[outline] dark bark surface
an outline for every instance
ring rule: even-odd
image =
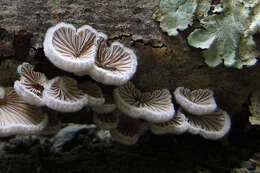
[[[2,153],[0,157],[0,164],[1,172],[101,172],[230,172],[232,168],[239,167],[240,161],[247,160],[257,148],[257,131],[251,126],[249,131],[245,131],[249,116],[248,105],[248,98],[251,92],[260,87],[260,65],[258,64],[250,68],[245,68],[241,70],[219,66],[213,69],[207,66],[200,55],[201,50],[189,47],[186,38],[189,31],[183,31],[178,37],[170,37],[161,31],[158,24],[151,18],[158,6],[159,0],[41,0],[0,0],[0,85],[10,86],[17,77],[15,71],[18,64],[24,60],[35,64],[37,69],[45,73],[49,77],[60,75],[68,75],[75,77],[56,68],[47,60],[42,51],[42,44],[46,30],[51,26],[59,22],[66,22],[71,23],[78,27],[87,24],[107,34],[110,42],[115,41],[122,42],[128,47],[134,50],[138,57],[138,70],[133,79],[138,88],[148,91],[153,89],[166,88],[172,91],[179,86],[190,88],[209,88],[214,91],[216,100],[219,106],[231,114],[233,124],[230,136],[223,141],[217,142],[207,141],[198,137],[185,135],[176,137],[172,136],[160,137],[152,136],[142,141],[137,147],[124,147],[113,143],[105,146],[102,142],[94,143],[89,136],[84,134],[77,137],[76,142],[70,150],[62,153],[53,153],[50,148],[52,144],[51,137],[45,136],[36,137],[35,141],[28,141],[24,144],[10,144],[10,139],[4,139],[2,145]],[[90,121],[85,117],[86,112],[81,112],[64,116],[59,113],[59,118],[65,123],[73,122],[84,123]],[[88,77],[78,77],[77,80],[81,81],[88,80]],[[27,31],[22,36],[17,32],[21,30]],[[103,90],[112,91],[109,87],[103,86]]]

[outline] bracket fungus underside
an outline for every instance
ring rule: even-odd
[[[230,130],[231,124],[230,115],[229,117],[228,113],[219,108],[218,107],[213,96],[213,91],[207,89],[203,89],[191,90],[183,87],[179,87],[175,89],[174,96],[176,101],[180,106],[176,116],[185,116],[186,121],[188,125],[188,129],[187,131],[193,134],[199,134],[205,138],[215,140],[222,138]]]
[[[192,114],[189,113],[181,109],[177,110],[177,114],[183,114],[187,118],[187,122],[189,125],[188,131],[192,134],[199,134],[205,138],[207,139],[216,140],[222,138],[230,129],[231,125],[231,121],[229,115],[224,111],[220,109],[218,109],[212,112],[207,115],[200,116]]]
[[[113,42],[109,48],[105,42],[105,38],[100,38],[98,41],[98,51],[97,56],[95,59],[95,63],[91,69],[89,73],[90,76],[97,81],[108,85],[121,85],[125,83],[129,80],[130,80],[136,71],[137,63],[137,58],[133,51],[130,49],[125,47],[125,46],[118,42]]]
[[[84,25],[77,30],[73,25],[64,23],[60,23],[55,26],[49,28],[45,36],[45,39],[43,44],[44,48],[44,52],[46,56],[54,65],[63,70],[74,73],[86,73],[94,63],[94,59],[96,55],[97,51],[97,41],[98,33],[95,29],[88,25]]]
[[[168,121],[161,123],[149,123],[149,127],[152,133],[159,135],[170,133],[173,134],[181,134],[187,131],[189,126],[186,120],[186,119],[185,115],[181,114],[176,114],[173,118]]]
[[[216,110],[217,106],[215,100],[213,96],[213,92],[212,91],[208,89],[204,89],[192,90],[182,87],[177,87],[174,93],[175,98],[177,103],[181,105],[181,107],[190,113],[198,115],[204,115]]]
[[[47,125],[48,121],[48,116],[42,112],[40,108],[33,106],[28,104],[22,100],[21,99],[14,90],[13,88],[4,88],[0,87],[0,136],[3,137],[13,135],[19,135],[17,134],[23,135],[34,134],[38,133],[44,129]]]
[[[74,112],[78,111],[84,107],[87,104],[88,100],[88,95],[81,90],[77,88],[77,81],[71,78],[67,77],[55,77],[55,78],[51,80],[46,84],[45,89],[43,93],[43,99],[45,103],[48,107],[57,111],[64,112]]]
[[[42,97],[45,83],[46,85],[47,80],[46,76],[43,73],[37,72],[34,71],[34,67],[30,64],[28,63],[24,63],[20,65],[19,65],[17,69],[17,71],[20,75],[20,80],[15,81],[14,86],[14,88],[18,95],[29,104],[34,105],[40,106],[44,105],[44,103]]]
[[[126,47],[122,44],[118,42],[113,42],[108,48],[107,41],[107,37],[104,33],[96,31],[95,29],[88,25],[84,25],[77,30],[73,25],[64,23],[60,23],[50,28],[49,28],[45,36],[44,45],[44,52],[46,57],[56,66],[64,71],[71,72],[79,76],[88,75],[95,80],[104,84],[111,85],[121,85],[125,84],[129,80],[130,80],[136,71],[137,65],[137,58],[134,52],[130,49]]]
[[[128,82],[128,83],[119,87],[114,90],[114,99],[117,106],[119,110],[123,112],[125,114],[133,118],[137,118],[142,119],[153,122],[164,122],[169,120],[173,117],[175,112],[174,107],[171,100],[172,99],[171,95],[169,91],[165,89],[160,90],[156,90],[152,92],[147,92],[143,93],[139,90],[130,82]]]

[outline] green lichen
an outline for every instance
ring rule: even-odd
[[[185,26],[192,25],[192,17],[198,19],[199,29],[194,29],[188,37],[188,43],[194,47],[204,49],[201,55],[205,58],[205,62],[211,67],[215,67],[223,62],[227,66],[231,67],[242,68],[244,65],[249,66],[256,64],[256,57],[260,54],[256,49],[255,43],[253,39],[253,35],[259,27],[260,23],[260,5],[259,0],[244,1],[242,0],[223,0],[218,3],[212,0],[201,0],[195,1],[179,0],[178,3],[172,3],[171,1],[161,0],[160,9],[154,14],[160,17],[154,18],[161,22],[160,25],[163,31],[166,31],[170,35],[177,35],[178,33],[176,29],[187,29],[175,21],[185,20],[190,22]],[[182,7],[187,4],[189,4],[189,15],[180,17],[176,14],[181,14]],[[174,16],[178,19],[169,18],[169,16]],[[188,10],[184,10],[185,14]],[[163,20],[167,18],[167,21]]]
[[[260,125],[260,91],[255,91],[250,98],[251,105],[250,103],[249,108],[251,115],[249,118],[250,123],[253,125]]]
[[[192,17],[197,7],[197,0],[161,0],[160,3],[160,9],[152,16],[158,21],[160,21],[160,27],[161,27],[163,31],[167,32],[169,36],[174,36],[178,35],[178,29],[181,30],[188,28],[188,25],[192,25]]]

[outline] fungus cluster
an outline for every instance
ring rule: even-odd
[[[47,31],[44,42],[44,51],[46,56],[53,64],[59,68],[77,75],[88,75],[95,80],[104,84],[120,86],[114,89],[112,102],[106,101],[101,89],[97,84],[90,82],[84,82],[78,85],[77,81],[72,78],[64,76],[58,76],[48,80],[44,73],[34,71],[34,66],[25,62],[17,67],[17,71],[21,78],[14,83],[14,89],[0,87],[0,136],[6,136],[16,134],[29,134],[36,133],[42,130],[47,124],[48,116],[41,112],[40,108],[34,106],[46,106],[54,110],[62,112],[76,112],[86,106],[90,106],[93,111],[93,120],[96,125],[102,129],[109,130],[114,140],[124,144],[130,145],[135,144],[143,133],[148,130],[155,134],[163,134],[167,133],[180,134],[188,131],[193,134],[199,134],[205,138],[215,140],[221,138],[229,131],[231,123],[229,115],[224,111],[217,107],[212,91],[208,89],[200,89],[192,91],[182,87],[178,87],[174,93],[174,97],[180,108],[175,112],[171,93],[166,89],[162,89],[149,92],[143,92],[136,88],[134,84],[129,81],[135,73],[137,65],[137,58],[133,51],[118,42],[113,42],[109,47],[107,41],[107,36],[103,33],[97,31],[92,27],[85,25],[77,29],[71,24],[59,23]]]
[[[94,115],[93,120],[101,129],[110,130],[112,137],[117,141],[124,144],[131,145],[136,143],[138,139],[146,130],[150,129],[151,132],[158,135],[167,134],[165,133],[180,134],[187,132],[194,134],[198,134],[207,139],[217,140],[221,138],[229,131],[231,123],[229,115],[224,111],[217,107],[212,91],[208,89],[200,89],[192,91],[183,87],[179,87],[175,90],[174,95],[176,101],[180,106],[176,114],[172,102],[172,98],[170,93],[167,89],[157,90],[150,92],[145,92],[143,93],[139,90],[130,82],[114,90],[114,98],[115,104],[103,105],[107,111],[100,111],[100,109],[94,110]]]
[[[20,75],[20,80],[16,81],[14,85],[15,90],[22,99],[29,104],[33,105],[42,106],[46,106],[54,110],[62,112],[74,112],[78,111],[87,105],[93,106],[97,106],[104,103],[104,99],[102,95],[102,91],[94,84],[84,85],[84,90],[79,89],[78,86],[77,81],[72,78],[64,76],[59,76],[52,79],[48,80],[43,73],[37,72],[34,71],[34,67],[28,63],[24,63],[19,65],[17,70]]]
[[[213,96],[213,92],[208,89],[201,89],[190,91],[192,90],[182,87],[177,87],[174,93],[174,96],[176,101],[180,106],[177,112],[175,117],[170,120],[163,123],[157,123],[151,124],[151,131],[156,134],[163,134],[168,133],[179,134],[183,133],[187,131],[193,134],[198,134],[207,139],[217,140],[221,138],[229,131],[231,124],[230,118],[228,114],[224,111],[218,107]]]
[[[138,139],[148,128],[148,123],[155,123],[164,122],[170,120],[174,116],[175,112],[174,107],[172,103],[172,99],[171,95],[169,91],[165,89],[160,90],[156,90],[152,92],[142,92],[134,86],[134,84],[128,81],[126,84],[119,87],[114,90],[114,99],[115,103],[112,109],[107,112],[96,112],[94,115],[94,121],[101,129],[110,130],[113,139],[121,143],[131,145],[137,143]]]
[[[175,90],[174,94],[176,101],[180,106],[177,114],[182,115],[186,117],[186,121],[188,125],[188,131],[193,134],[199,134],[205,138],[215,140],[223,137],[229,130],[231,125],[231,121],[229,116],[226,112],[219,108],[217,106],[214,99],[212,90],[206,89],[200,89],[191,91],[191,90],[183,87],[179,87]]]
[[[97,31],[89,25],[85,25],[77,29],[72,25],[64,23],[60,23],[52,27],[47,31],[43,45],[44,45],[44,51],[47,58],[56,66],[61,69],[65,71],[71,72],[77,75],[84,75],[88,74],[95,80],[104,84],[111,85],[121,85],[127,82],[134,74],[136,70],[137,64],[137,58],[133,51],[125,46],[118,42],[113,42],[109,47],[106,42],[107,36],[103,33]]]

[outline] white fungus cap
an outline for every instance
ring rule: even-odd
[[[190,91],[192,90],[183,87],[179,87],[175,90],[174,94],[176,101],[184,110],[192,114],[199,115],[205,115],[210,113],[216,110],[217,109],[217,105],[213,96],[213,92],[211,90],[207,89],[201,89]]]
[[[54,110],[62,112],[74,112],[78,111],[84,107],[87,104],[88,98],[87,94],[86,94],[81,90],[77,88],[77,81],[71,78],[67,77],[55,77],[54,79],[50,80],[46,86],[45,85],[45,89],[43,93],[43,99],[47,107],[48,107]]]
[[[192,134],[198,134],[202,136],[207,139],[216,140],[222,138],[230,129],[231,125],[231,121],[229,115],[224,111],[220,109],[218,109],[211,113],[207,115],[203,116],[193,115],[180,109],[177,114],[185,114],[186,118],[187,118],[187,122],[189,125],[188,131]]]
[[[94,63],[94,59],[96,55],[97,51],[97,37],[98,33],[95,29],[88,25],[84,25],[77,30],[73,25],[64,23],[60,23],[48,29],[47,34],[46,32],[44,43],[43,42],[45,56],[56,66],[61,69],[65,71],[70,72],[77,74],[86,74],[87,72]]]
[[[110,47],[108,47],[105,41],[105,36],[101,36],[99,40],[98,41],[99,45],[98,49],[97,56],[95,59],[95,63],[94,64],[89,72],[89,75],[95,80],[104,84],[111,85],[122,85],[132,78],[136,71],[137,65],[137,58],[134,52],[130,49],[122,45],[121,43],[117,42],[113,42]]]
[[[20,80],[15,81],[14,86],[14,88],[17,94],[25,101],[29,104],[33,105],[42,106],[44,105],[44,103],[42,99],[42,94],[44,89],[44,85],[47,83],[47,79],[44,73],[36,72],[35,73],[34,68],[31,64],[24,62],[24,63],[18,66],[17,71],[20,75]]]
[[[33,105],[39,106],[43,106],[45,103],[43,101],[42,97],[41,97],[37,95],[36,95],[28,90],[25,86],[24,84],[23,86],[24,81],[22,80],[20,81],[15,81],[14,86],[14,88],[17,94],[27,103]]]
[[[118,109],[124,113],[125,114],[133,118],[137,118],[146,120],[149,122],[159,123],[168,121],[173,117],[175,112],[174,107],[171,100],[172,99],[171,95],[169,91],[165,89],[160,90],[156,90],[152,92],[141,93],[141,91],[135,88],[135,86],[130,82],[128,82],[128,83],[114,90],[114,99]]]
[[[173,134],[181,134],[187,131],[189,126],[189,125],[186,120],[186,118],[184,114],[176,114],[172,119],[163,123],[149,123],[149,126],[152,133],[159,135],[170,133]]]
[[[38,107],[34,107],[25,103],[16,93],[12,88],[6,88],[6,94],[4,98],[5,99],[0,99],[0,137],[4,137],[12,135],[23,135],[34,134],[38,133],[44,129],[47,126],[48,122],[48,116],[42,112],[41,111]]]

